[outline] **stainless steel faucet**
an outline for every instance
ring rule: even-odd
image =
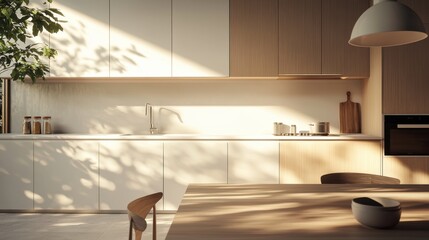
[[[158,129],[154,126],[153,109],[152,105],[150,103],[146,103],[145,115],[147,116],[149,111],[150,125],[150,134],[156,134],[158,133]]]

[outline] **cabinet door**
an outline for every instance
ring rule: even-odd
[[[423,23],[429,24],[429,1],[425,0],[400,0],[400,2],[408,6],[416,12],[417,14],[421,19]],[[427,26],[426,28],[426,32],[428,30]]]
[[[320,183],[320,177],[324,174],[335,172],[358,172],[376,174],[381,174],[381,141],[285,141],[280,143],[280,183],[296,183],[315,184]]]
[[[65,141],[58,140],[54,141],[34,141],[34,209],[78,210],[98,210],[99,204],[98,191],[99,187],[98,162],[98,143],[94,141]]]
[[[230,77],[239,77],[277,76],[278,74],[278,0],[230,0]]]
[[[427,64],[429,61],[429,38],[412,44],[402,46],[387,48],[383,48],[383,102],[383,114],[427,114],[429,111],[429,96],[428,92],[429,86],[429,71]],[[429,24],[425,24],[425,28],[429,30]]]
[[[352,30],[356,21],[363,12],[368,9],[370,5],[368,0],[322,0],[322,74],[340,74],[351,77],[369,77],[369,48],[354,47],[348,44]]]
[[[52,7],[60,9],[64,15],[67,22],[62,24],[64,31],[50,36],[50,46],[58,50],[58,56],[50,62],[51,72],[51,77],[109,77],[109,0],[72,0],[57,0],[52,3]]]
[[[171,0],[110,0],[110,77],[171,77]]]
[[[173,0],[172,3],[172,40],[173,38],[172,47],[172,73],[173,77],[210,77],[229,76],[229,0]]]
[[[189,183],[227,183],[227,143],[222,141],[166,141],[164,144],[164,210],[177,210],[183,196]]]
[[[0,201],[0,209],[15,210],[29,210],[33,209],[33,141],[22,141],[0,140],[0,190],[1,194]]]
[[[321,69],[321,0],[279,0],[279,74],[321,74]]]
[[[139,197],[157,192],[163,192],[163,141],[102,141],[100,144],[99,156],[100,160],[100,210],[126,210],[127,204],[131,201]],[[162,200],[157,205],[157,209],[163,210]]]
[[[232,141],[228,143],[228,183],[236,184],[253,183],[270,183],[275,184],[279,183],[279,142],[275,141]]]
[[[391,176],[400,179],[402,184],[429,184],[429,157],[401,157],[385,156],[383,160],[383,174],[387,176]]]

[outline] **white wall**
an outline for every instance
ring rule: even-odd
[[[167,82],[116,83],[52,83],[26,84],[18,82],[12,84],[11,121],[12,133],[20,133],[23,115],[51,115],[55,133],[129,133],[140,134],[148,132],[149,118],[145,116],[145,103],[149,102],[154,105],[156,125],[162,133],[245,134],[273,134],[273,122],[280,122],[297,125],[298,130],[308,130],[307,124],[316,121],[330,121],[332,133],[339,133],[339,103],[346,100],[346,91],[352,91],[352,101],[361,103],[362,85],[361,80],[275,80],[197,81],[172,80]]]

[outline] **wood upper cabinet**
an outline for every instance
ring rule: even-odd
[[[369,1],[363,0],[279,0],[279,74],[337,74],[352,77],[369,77],[369,48],[364,48],[352,47],[348,43],[354,24],[358,18],[369,6]]]
[[[230,0],[230,77],[240,77],[244,76],[249,77],[274,76],[278,76],[278,0]]]
[[[321,25],[321,0],[279,0],[279,74],[320,74],[321,72]]]
[[[110,77],[171,77],[171,0],[110,0]]]
[[[381,174],[381,141],[284,141],[280,143],[280,183],[294,183],[315,184],[320,183],[320,177],[324,174],[335,172],[358,172],[376,174]]]
[[[425,0],[398,0],[412,9],[413,9],[421,19],[423,23],[429,23],[429,1]],[[426,31],[428,31],[428,29],[426,26]]]
[[[423,40],[415,43],[395,47],[383,48],[382,57],[383,85],[383,114],[429,114],[429,96],[428,92],[429,86],[429,71],[427,64],[429,61],[429,38]],[[400,1],[406,4],[409,2],[414,3],[410,7],[416,6],[418,4],[422,6],[426,4],[427,7],[423,9],[414,9],[418,14],[423,13],[429,14],[429,1],[424,0],[412,1]],[[427,31],[429,29],[429,22],[424,24]]]
[[[368,9],[370,5],[368,0],[322,0],[322,74],[339,74],[352,77],[369,77],[369,48],[356,47],[348,44],[354,25],[356,21],[364,11]]]
[[[57,0],[52,3],[52,7],[60,9],[64,15],[67,22],[62,24],[64,31],[56,34],[52,34],[50,38],[50,46],[58,50],[58,56],[50,61],[51,77],[109,77],[109,0],[72,0]]]
[[[172,0],[172,77],[224,77],[229,76],[229,0]]]

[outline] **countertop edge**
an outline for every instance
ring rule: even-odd
[[[351,140],[369,140],[380,141],[384,138],[380,137],[361,134],[328,135],[330,136],[276,136],[267,134],[255,135],[225,135],[203,134],[160,134],[154,135],[132,134],[60,134],[40,135],[8,134],[0,134],[0,140],[101,140],[99,141],[108,140],[157,140],[161,141],[176,140],[202,140],[233,141],[237,140],[246,141],[246,140],[251,141],[257,140],[264,141],[319,141]]]

